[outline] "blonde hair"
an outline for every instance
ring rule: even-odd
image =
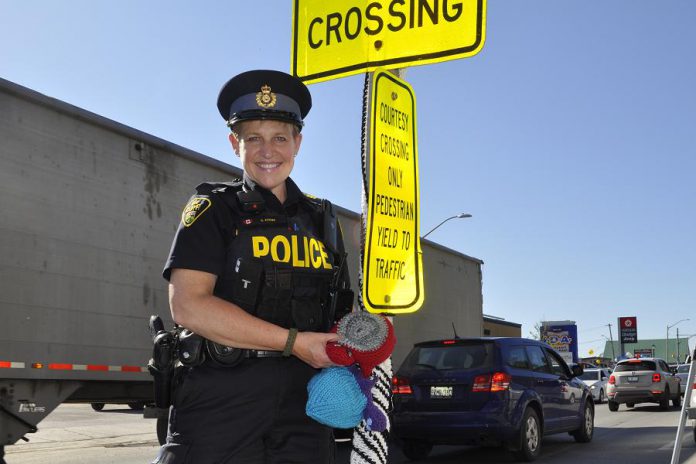
[[[233,136],[238,140],[240,139],[240,135],[241,131],[240,129],[244,123],[249,121],[240,121],[230,128]],[[287,124],[292,126],[293,136],[297,137],[296,136],[300,134],[300,130],[298,126],[290,122],[282,121],[277,121],[279,122]]]

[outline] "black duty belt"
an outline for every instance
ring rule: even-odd
[[[282,357],[282,351],[257,350],[252,350],[248,349],[244,351],[244,357],[250,359],[263,358],[267,358]]]

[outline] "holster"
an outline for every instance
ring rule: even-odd
[[[329,321],[333,322],[339,320],[347,313],[351,312],[354,299],[354,292],[350,289],[336,289],[331,291],[330,292],[330,298]]]
[[[328,314],[331,325],[336,321],[340,319],[346,314],[351,312],[354,299],[354,293],[350,288],[344,287],[343,275],[346,270],[346,265],[347,256],[345,252],[336,254],[338,262],[334,269],[334,274],[329,289],[329,309]]]
[[[176,353],[176,338],[174,333],[169,331],[165,331],[161,319],[157,316],[152,316],[150,320],[150,328],[153,334],[153,355],[148,364],[148,369],[154,380],[154,388],[155,406],[158,408],[167,408],[171,405],[172,391],[172,383]]]

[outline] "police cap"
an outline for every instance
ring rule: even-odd
[[[294,123],[300,130],[303,125],[303,119],[311,109],[311,95],[306,86],[297,78],[283,72],[271,70],[253,70],[239,74],[228,81],[222,88],[219,94],[217,105],[220,113],[230,127],[241,121],[270,119]]]

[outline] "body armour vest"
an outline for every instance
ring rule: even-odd
[[[214,294],[239,306],[256,317],[286,328],[296,328],[302,331],[327,331],[333,322],[329,309],[329,286],[334,273],[335,256],[322,241],[322,204],[305,197],[301,198],[292,214],[270,211],[265,206],[259,192],[245,192],[240,182],[228,184],[203,184],[200,193],[208,187],[211,195],[218,195],[232,211],[235,233],[227,244],[225,269],[216,282]]]

